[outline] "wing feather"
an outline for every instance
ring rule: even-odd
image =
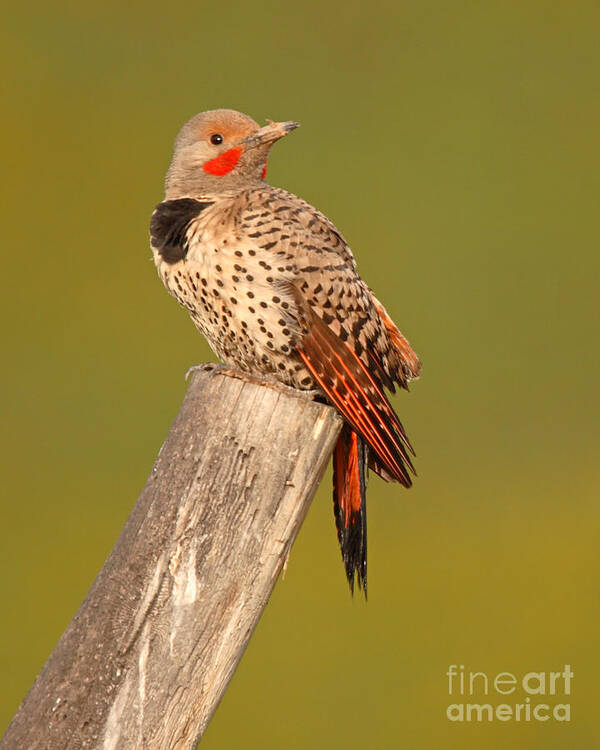
[[[402,425],[374,376],[369,371],[366,364],[346,343],[336,336],[318,315],[310,311],[309,327],[297,350],[304,363],[326,394],[352,427],[367,443],[377,456],[391,477],[407,487],[413,484],[409,472],[415,473],[409,454],[414,452]]]

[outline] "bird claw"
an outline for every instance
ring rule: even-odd
[[[197,371],[200,372],[210,372],[222,366],[214,363],[201,363],[189,367],[185,374],[185,381],[187,382],[191,374]]]
[[[247,382],[268,387],[283,393],[312,400],[318,397],[323,397],[322,393],[319,389],[309,390],[301,390],[285,384],[273,377],[266,375],[261,375],[251,374],[241,370],[233,368],[223,364],[209,363],[204,363],[190,366],[185,375],[186,383],[191,375],[197,371],[214,375],[218,374],[238,379]]]
[[[187,381],[192,373],[197,372],[209,373],[210,375],[220,374],[244,380],[252,381],[253,376],[240,370],[236,369],[224,364],[210,363],[201,363],[190,367],[185,374],[185,380]]]

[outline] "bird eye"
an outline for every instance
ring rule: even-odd
[[[219,133],[214,133],[216,134],[212,134],[210,138],[210,142],[214,145],[218,145],[222,144],[224,139],[223,135]]]

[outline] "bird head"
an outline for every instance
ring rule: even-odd
[[[218,194],[243,189],[264,179],[268,155],[272,144],[298,126],[295,122],[269,122],[262,128],[251,117],[233,110],[220,109],[200,113],[185,124],[176,138],[173,158],[166,177],[166,199],[172,199],[185,196],[197,196]]]

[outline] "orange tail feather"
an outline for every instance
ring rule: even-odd
[[[367,449],[361,437],[346,424],[343,428],[334,450],[333,463],[333,494],[334,512],[338,537],[347,578],[352,592],[354,588],[355,574],[359,588],[367,595],[367,543],[366,510]]]

